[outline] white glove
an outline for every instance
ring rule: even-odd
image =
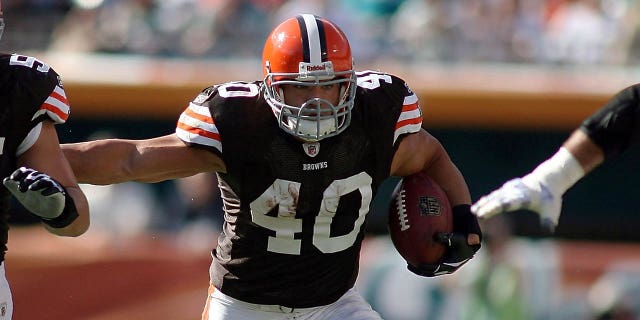
[[[59,217],[65,208],[66,194],[66,190],[56,181],[48,175],[29,168],[21,167],[16,170],[8,177],[3,180],[4,185],[16,198],[24,207],[34,214],[44,219],[50,220]]]
[[[538,181],[530,175],[520,178],[516,178],[506,182],[503,186],[478,200],[471,208],[472,212],[481,218],[488,218],[500,213],[524,209],[530,210],[539,214],[542,226],[548,230],[553,232],[558,222],[562,204],[562,195],[554,195],[544,183]]]
[[[471,206],[471,211],[479,217],[487,218],[500,213],[522,209],[531,210],[539,214],[543,228],[553,233],[558,222],[562,205],[562,197],[566,190],[584,176],[585,172],[581,165],[568,150],[562,147],[553,156],[542,163],[532,172],[521,178],[513,179],[507,182],[500,188],[483,197]]]

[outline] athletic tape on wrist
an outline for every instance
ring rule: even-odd
[[[553,156],[542,163],[531,173],[529,175],[530,178],[534,178],[545,185],[553,194],[561,196],[568,189],[584,176],[585,173],[583,168],[574,156],[565,148],[561,147]]]

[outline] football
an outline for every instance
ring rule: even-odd
[[[445,251],[445,246],[434,240],[435,234],[441,232],[451,233],[453,229],[453,220],[451,206],[443,189],[433,180],[422,173],[408,176],[399,181],[393,193],[389,210],[389,228],[392,241],[395,247],[400,254],[409,264],[414,265],[438,263]]]

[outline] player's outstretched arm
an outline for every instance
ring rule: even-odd
[[[479,200],[472,207],[473,212],[480,217],[489,217],[499,213],[521,209],[527,209],[537,212],[547,226],[554,228],[558,221],[562,204],[562,195],[583,176],[589,173],[607,159],[613,158],[631,147],[640,145],[640,88],[640,84],[635,84],[620,91],[601,108],[586,119],[579,128],[575,130],[555,155],[544,162],[531,173],[521,178],[517,178],[509,181],[500,188]]]
[[[472,210],[478,217],[487,218],[501,213],[523,209],[531,210],[539,214],[543,227],[549,231],[553,231],[558,222],[561,210],[563,194],[580,179],[600,164],[604,158],[602,150],[581,130],[575,130],[555,155],[542,163],[534,170],[525,176],[507,181],[503,186],[487,195],[482,197],[472,206]]]
[[[189,147],[174,134],[170,134],[165,136],[143,140],[108,139],[62,145],[62,149],[80,183],[104,185],[130,181],[146,182],[150,183],[189,176],[202,172],[225,172],[225,167],[221,158],[214,153],[200,148]]]

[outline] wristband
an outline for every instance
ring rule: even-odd
[[[561,147],[553,156],[542,163],[532,172],[522,179],[526,180],[530,179],[534,179],[546,186],[552,194],[559,196],[563,195],[567,189],[568,189],[584,176],[585,172],[582,166],[566,148]]]
[[[57,229],[67,227],[76,220],[79,216],[74,202],[71,196],[65,191],[65,206],[63,210],[59,216],[52,219],[47,219],[40,216],[41,221],[49,226]]]
[[[454,231],[458,231],[462,232],[466,235],[471,234],[477,234],[482,242],[482,232],[477,218],[471,211],[469,204],[460,204],[452,207],[453,222],[454,226]]]

